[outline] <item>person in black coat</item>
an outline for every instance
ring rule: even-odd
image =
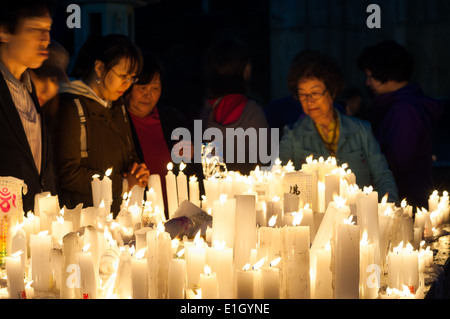
[[[48,47],[50,40],[49,32],[52,24],[51,15],[53,8],[49,1],[35,1],[19,0],[3,4],[0,13],[0,170],[0,176],[12,176],[24,181],[28,191],[23,197],[23,206],[24,212],[34,210],[34,198],[36,194],[47,191],[56,196],[55,177],[52,162],[52,149],[45,123],[36,94],[36,90],[30,79],[27,68],[39,68],[48,56]]]

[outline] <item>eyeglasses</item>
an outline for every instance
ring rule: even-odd
[[[110,70],[124,83],[129,83],[133,84],[137,82],[138,80],[138,78],[134,76],[122,75],[117,74],[113,69]]]
[[[316,101],[320,99],[326,94],[327,90],[325,90],[325,91],[321,93],[317,93],[305,94],[298,94],[300,100],[307,100],[308,98],[312,101]]]

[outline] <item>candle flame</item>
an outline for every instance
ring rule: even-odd
[[[181,162],[179,166],[179,171],[182,172],[186,166],[187,165],[183,162]]]
[[[226,242],[224,241],[214,240],[213,245],[214,248],[217,249],[224,249],[226,245]]]
[[[144,248],[140,249],[140,250],[136,252],[135,257],[138,259],[142,259],[144,257],[146,248]]]
[[[219,200],[221,204],[225,204],[227,200],[228,195],[226,194],[222,194],[219,196]]]
[[[87,243],[87,244],[83,246],[82,251],[83,252],[85,252],[90,248],[91,244],[89,243]]]
[[[196,234],[194,238],[194,242],[197,247],[201,247],[202,246],[204,241],[202,237],[201,239],[201,230],[199,230]]]
[[[181,248],[181,250],[176,253],[178,254],[176,254],[179,259],[184,253],[185,251],[184,247],[182,250]]]
[[[109,177],[111,175],[112,171],[113,168],[111,167],[107,169],[105,173],[105,176]]]
[[[12,254],[11,255],[12,258],[16,258],[20,257],[23,253],[23,251],[21,250],[18,251]]]
[[[383,197],[381,201],[382,206],[383,205],[386,205],[387,204],[388,194],[387,192]]]
[[[299,226],[303,218],[303,213],[301,212],[297,212],[299,213],[295,213],[294,216],[293,223],[292,221],[293,226]]]
[[[205,265],[204,268],[204,272],[206,276],[210,276],[211,274],[211,267],[209,265]]]
[[[242,269],[244,271],[248,271],[249,270],[251,265],[248,263],[244,265]]]
[[[64,217],[62,216],[56,216],[57,222],[63,225],[64,225]]]
[[[393,252],[399,253],[402,249],[403,247],[403,241],[401,241],[398,246],[397,246],[393,248]]]
[[[282,163],[280,159],[281,158],[277,158],[275,161],[275,165],[281,165]]]
[[[264,256],[263,258],[262,258],[257,262],[253,265],[252,269],[254,270],[258,270],[264,263],[266,259]]]
[[[312,154],[310,155],[306,158],[306,162],[307,164],[311,164],[313,160],[313,155]]]
[[[407,206],[406,198],[402,200],[401,203],[401,207],[404,208]]]
[[[364,192],[366,196],[370,194],[373,190],[373,187],[371,186],[368,187],[364,186],[363,188],[363,192]]]
[[[44,236],[48,235],[49,231],[47,230],[43,230],[45,231],[40,231],[38,234],[38,236]]]
[[[165,232],[165,228],[162,222],[160,221],[157,225],[157,237],[159,237],[159,235]]]
[[[407,252],[411,254],[414,250],[413,246],[409,243],[406,245],[406,248]]]
[[[173,168],[173,163],[171,162],[167,164],[167,170],[171,171]]]
[[[268,224],[271,228],[272,227],[276,224],[277,216],[278,215],[273,215],[269,220]]]
[[[278,202],[280,199],[281,198],[275,195],[272,199],[272,202]]]
[[[304,207],[305,210],[309,209],[310,205],[309,203],[306,203]]]
[[[368,236],[367,231],[367,229],[364,229],[360,243],[361,246],[365,246],[369,244]]]
[[[343,197],[336,195],[338,194],[333,194],[333,200],[338,208],[343,208],[345,205],[347,198],[343,198]]]
[[[176,248],[179,246],[180,240],[177,238],[176,238],[172,240],[171,243],[171,247],[175,249]]]
[[[331,250],[331,245],[330,240],[329,240],[326,245],[325,248],[325,250]]]
[[[349,225],[354,225],[354,221],[352,221],[353,217],[351,214],[348,218],[343,220],[343,223]]]
[[[96,179],[97,177],[97,179],[101,176],[99,174],[95,174],[91,177],[94,179]]]
[[[197,177],[194,175],[192,176],[190,176],[189,181],[192,182],[196,182],[197,181]]]
[[[269,265],[270,267],[274,267],[278,265],[278,264],[281,260],[281,257],[278,257],[276,258],[269,263]]]

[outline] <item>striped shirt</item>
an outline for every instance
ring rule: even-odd
[[[14,77],[4,64],[0,60],[0,71],[7,84],[13,101],[15,105],[21,120],[36,166],[39,173],[41,169],[42,152],[41,129],[41,120],[40,115],[37,111],[31,95],[32,89],[31,80],[27,70],[22,75],[20,81]]]

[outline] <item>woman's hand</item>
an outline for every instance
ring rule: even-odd
[[[148,180],[150,173],[145,164],[146,163],[136,164],[138,163],[133,163],[129,171],[130,172],[125,173],[123,177],[127,178],[128,184],[128,191],[129,191],[134,187],[132,186],[138,185],[142,187],[146,187],[148,182]]]

